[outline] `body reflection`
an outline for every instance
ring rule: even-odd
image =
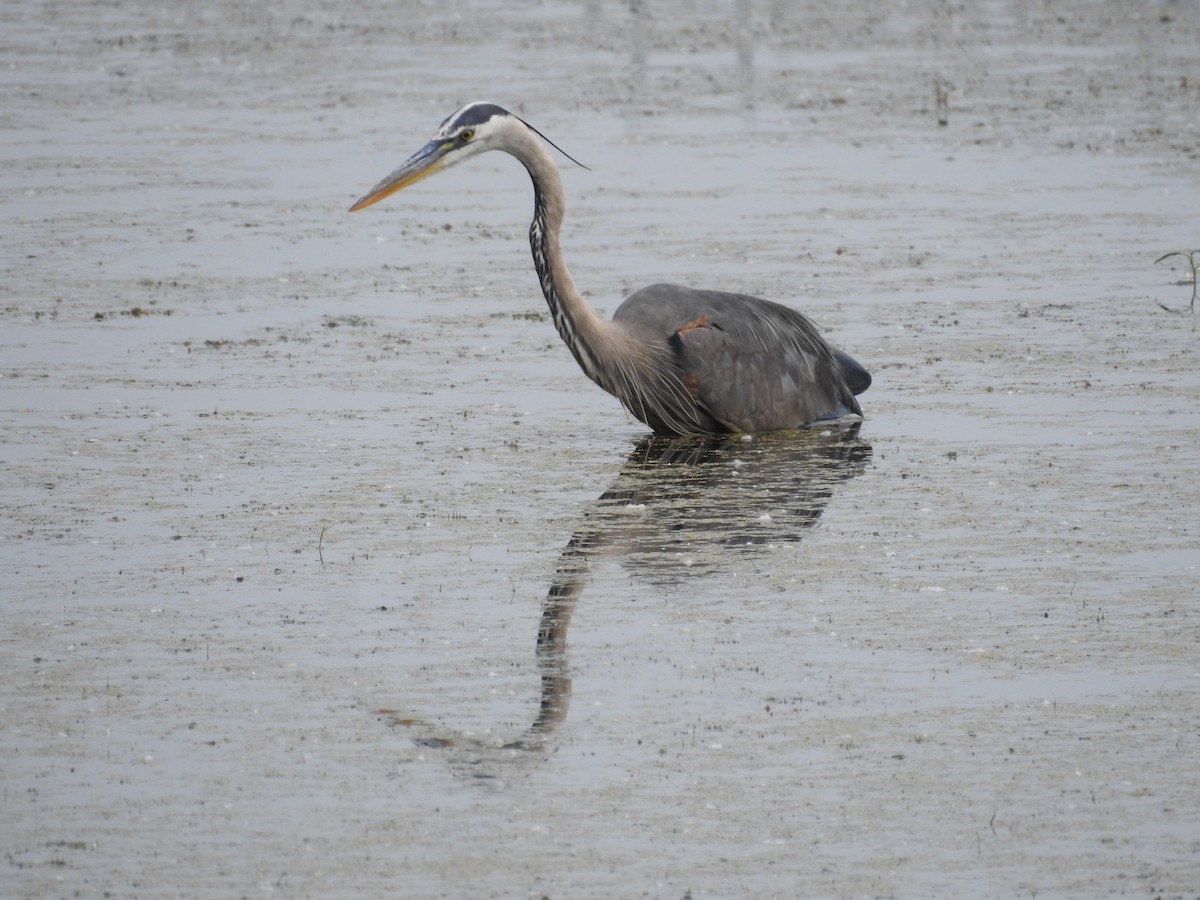
[[[871,446],[859,438],[858,422],[837,428],[747,436],[647,437],[637,444],[617,479],[588,512],[564,549],[542,609],[535,649],[542,684],[539,708],[532,725],[516,739],[505,742],[454,734],[444,728],[382,710],[391,724],[408,726],[419,745],[446,749],[452,770],[486,780],[513,776],[543,757],[549,737],[566,718],[572,692],[567,656],[567,633],[571,617],[597,559],[615,557],[641,582],[669,586],[746,563],[746,554],[764,554],[775,544],[799,541],[818,519],[840,483],[861,474],[871,458]]]

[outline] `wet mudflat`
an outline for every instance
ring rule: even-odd
[[[503,8],[480,4],[172,8],[13,2],[2,14],[5,244],[0,254],[0,532],[3,883],[6,896],[925,896],[1195,895],[1200,879],[1200,615],[1197,610],[1200,402],[1197,318],[1160,309],[1186,306],[1192,289],[1186,259],[1159,255],[1200,246],[1200,90],[1196,4],[839,5],[837,16],[765,3]],[[875,373],[859,431],[649,442],[643,429],[580,374],[548,321],[525,246],[529,182],[511,159],[484,157],[351,217],[343,210],[464,101],[486,97],[514,108],[592,169],[563,165],[569,204],[563,244],[585,295],[608,313],[634,288],[659,280],[752,292],[801,307]]]

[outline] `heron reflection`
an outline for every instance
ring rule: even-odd
[[[746,564],[748,554],[766,556],[777,544],[799,541],[819,518],[840,484],[864,472],[871,458],[871,446],[860,438],[858,423],[833,428],[753,436],[648,437],[637,443],[617,478],[584,515],[561,554],[539,618],[535,649],[541,686],[538,709],[529,727],[513,737],[487,740],[389,710],[379,711],[389,724],[404,727],[419,745],[444,751],[453,772],[481,779],[509,779],[536,764],[550,748],[550,737],[566,718],[572,693],[566,641],[571,617],[599,560],[614,559],[632,575],[631,584],[672,585]]]

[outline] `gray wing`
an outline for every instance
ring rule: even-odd
[[[862,415],[854,395],[869,386],[871,376],[850,356],[828,345],[808,318],[790,308],[754,297],[661,284],[650,286],[628,297],[613,318],[647,340],[666,340],[674,352],[681,382],[702,412],[729,431],[753,432],[795,427],[852,414]]]

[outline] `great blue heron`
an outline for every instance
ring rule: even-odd
[[[492,103],[474,101],[445,119],[431,139],[349,209],[356,212],[447,166],[489,150],[504,150],[525,165],[533,182],[535,202],[530,234],[533,261],[556,328],[588,378],[619,399],[633,415],[660,434],[755,432],[798,427],[862,414],[856,396],[871,384],[871,376],[856,360],[826,342],[809,319],[788,307],[750,296],[657,283],[626,298],[609,322],[601,318],[579,294],[562,257],[558,238],[565,205],[561,177],[540,133],[517,116]]]

